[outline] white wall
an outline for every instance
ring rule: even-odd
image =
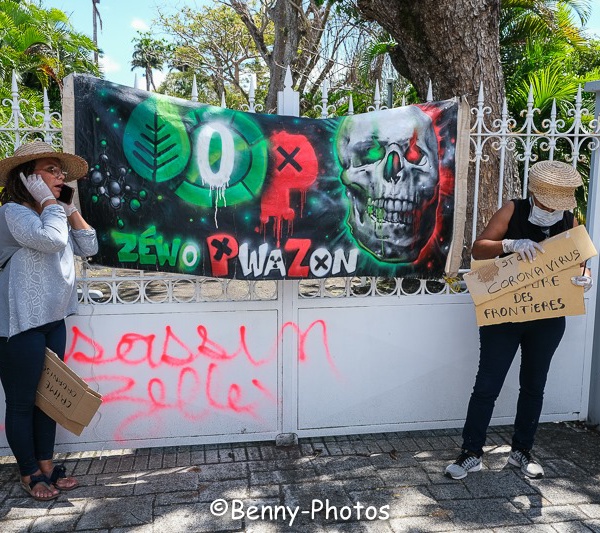
[[[280,432],[294,432],[302,436],[462,426],[478,363],[478,332],[469,295],[455,295],[352,298],[285,301],[243,302],[232,305],[218,304],[81,306],[79,316],[68,318],[67,363],[106,399],[90,425],[78,438],[59,427],[56,450],[87,450],[274,439]],[[543,420],[570,420],[586,418],[590,361],[585,358],[586,317],[572,317],[552,366],[546,393]],[[494,423],[510,423],[514,414],[518,385],[515,364],[496,407]],[[3,431],[0,435],[0,453],[9,454]]]

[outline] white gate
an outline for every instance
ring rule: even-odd
[[[374,278],[336,278],[296,281],[238,281],[105,269],[96,270],[82,264],[80,313],[68,319],[68,364],[105,397],[100,412],[78,438],[59,428],[58,450],[86,450],[272,439],[283,433],[311,436],[462,426],[478,363],[478,335],[472,301],[460,283]],[[495,122],[488,116],[481,92],[471,132],[472,155],[476,165],[487,143],[506,155],[518,147],[528,163],[533,146],[545,146],[550,159],[557,139],[570,143],[574,164],[587,145],[596,151],[600,134],[596,120],[590,123],[580,93],[572,107],[571,119],[564,123],[555,113],[549,123],[536,126],[532,104],[520,129],[505,115]],[[588,412],[596,299],[596,287],[586,295],[587,315],[567,318],[567,331],[551,366],[542,421],[586,419]],[[518,389],[515,364],[495,408],[493,423],[512,423]],[[44,134],[54,138],[49,119],[33,127],[21,124],[16,114],[11,122],[0,129],[0,136],[18,130],[17,143]],[[599,173],[597,156],[591,171],[588,230],[599,247],[600,221],[591,214],[600,206],[596,184]],[[286,113],[285,96],[296,98],[287,86],[279,112]],[[13,111],[20,106],[16,82],[13,88]],[[10,453],[2,433],[0,452]],[[597,273],[597,257],[590,264]],[[324,98],[323,115],[327,114],[327,102]]]

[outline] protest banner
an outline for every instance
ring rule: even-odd
[[[88,76],[72,75],[65,80],[63,96],[63,136],[65,148],[85,158],[89,165],[89,174],[77,184],[82,213],[102,238],[93,261],[104,266],[236,279],[287,279],[357,276],[414,277],[433,279],[459,271],[466,215],[469,117],[467,101],[456,99],[405,106],[345,117],[318,119],[249,113],[192,102],[126,87]]]
[[[464,275],[464,280],[475,304],[479,305],[509,293],[512,293],[542,279],[550,277],[567,268],[577,265],[598,254],[584,226],[578,226],[567,231],[561,233],[542,242],[544,253],[538,253],[534,261],[530,262],[522,261],[516,253],[493,260],[488,264]]]

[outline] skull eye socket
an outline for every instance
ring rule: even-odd
[[[386,151],[384,147],[375,139],[370,139],[370,142],[358,143],[354,148],[352,158],[352,166],[356,167],[377,162],[384,158]]]
[[[425,161],[426,157],[420,148],[416,143],[411,143],[408,150],[406,152],[404,158],[410,163],[416,165],[422,165]]]

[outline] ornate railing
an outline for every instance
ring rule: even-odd
[[[43,90],[42,111],[34,110],[26,113],[31,107],[28,100],[20,96],[16,73],[13,72],[11,83],[11,97],[2,99],[0,107],[0,111],[11,109],[8,113],[0,113],[0,158],[12,154],[17,147],[24,143],[37,139],[41,139],[58,147],[62,146],[62,128],[61,113],[51,110],[46,89]]]
[[[540,114],[540,109],[534,107],[533,89],[530,88],[527,101],[527,108],[519,114],[526,119],[521,124],[514,118],[509,115],[505,98],[500,119],[491,117],[491,108],[485,104],[483,87],[481,85],[476,108],[470,109],[475,118],[470,130],[471,160],[475,166],[475,182],[474,189],[477,193],[480,187],[480,164],[490,158],[484,151],[488,148],[498,153],[500,162],[497,207],[501,206],[506,167],[504,163],[505,159],[513,154],[516,160],[522,164],[523,183],[522,184],[523,196],[526,197],[529,171],[530,165],[539,160],[554,160],[560,146],[560,159],[575,166],[582,162],[589,166],[591,153],[600,147],[600,127],[598,119],[583,105],[582,90],[580,85],[574,102],[563,102],[568,109],[566,116],[561,118],[558,113],[556,100],[553,100],[549,118],[544,118],[536,125],[535,116]],[[472,235],[477,235],[477,217],[473,217],[472,226]],[[473,198],[473,212],[478,213],[478,193]]]
[[[505,101],[500,118],[491,117],[491,109],[485,102],[483,87],[481,86],[476,107],[471,108],[472,122],[470,130],[470,158],[474,166],[475,177],[473,199],[473,212],[477,214],[480,171],[482,162],[486,161],[492,151],[498,154],[500,161],[498,205],[502,202],[502,193],[505,176],[503,161],[508,157],[514,157],[522,166],[523,188],[526,192],[529,166],[539,159],[554,159],[560,152],[560,158],[575,165],[589,163],[590,154],[600,147],[600,124],[589,110],[584,107],[581,86],[578,91],[574,102],[553,103],[549,118],[539,118],[540,109],[533,107],[533,93],[530,89],[526,110],[521,111],[522,123],[510,115]],[[227,280],[180,275],[93,267],[82,262],[79,271],[80,302],[97,304],[176,303],[182,304],[210,301],[274,300],[278,298],[278,282]],[[297,281],[299,298],[349,298],[430,295],[451,295],[465,292],[465,287],[460,278],[434,281],[369,277],[333,278]],[[41,138],[57,146],[61,145],[60,113],[51,111],[45,90],[43,96],[43,110],[27,114],[23,112],[30,102],[20,97],[15,74],[12,76],[11,98],[2,100],[0,108],[9,109],[8,119],[0,128],[0,149],[10,154],[18,145],[36,138]],[[337,103],[329,103],[328,84],[323,83],[321,103],[314,107],[322,119],[335,114]],[[292,90],[290,75],[281,96],[281,106],[285,106],[285,98],[297,109],[299,95]],[[384,109],[378,83],[376,81],[373,102],[368,111]],[[243,109],[249,112],[261,111],[261,106],[255,102],[254,85],[250,85],[250,104]],[[346,102],[349,115],[354,113],[351,94]],[[472,218],[472,234],[477,235],[477,217]],[[197,90],[194,82],[191,99],[197,102]],[[561,116],[557,108],[567,108],[566,116]],[[434,100],[430,88],[427,101]]]

